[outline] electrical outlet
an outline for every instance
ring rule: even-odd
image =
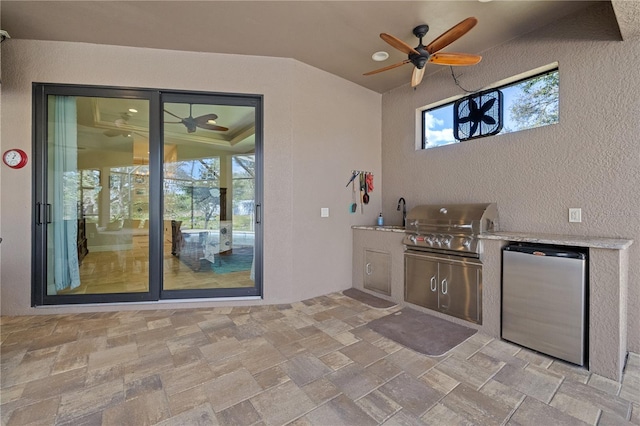
[[[329,217],[329,208],[321,208],[321,217]]]
[[[581,208],[569,208],[569,222],[581,222]]]

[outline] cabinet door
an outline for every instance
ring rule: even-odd
[[[405,254],[405,300],[410,303],[431,309],[438,310],[438,262],[407,254]]]
[[[387,295],[391,296],[391,257],[389,253],[370,250],[365,250],[364,288],[370,290],[378,292]]]
[[[480,293],[480,266],[440,263],[439,268],[438,285],[439,289],[438,302],[439,310],[444,313],[463,319],[479,323],[481,322],[481,314],[479,291]]]

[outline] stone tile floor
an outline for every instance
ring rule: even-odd
[[[376,309],[338,293],[287,305],[142,311],[1,318],[1,360],[0,417],[3,425],[287,425],[499,425],[640,424],[640,355],[630,354],[622,384],[594,375],[585,370],[479,333],[441,357],[428,357],[404,347],[368,329],[364,324],[401,308]]]

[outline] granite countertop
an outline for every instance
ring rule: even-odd
[[[560,245],[567,245],[596,248],[621,250],[629,248],[633,244],[633,240],[628,239],[569,235],[516,232],[510,231],[497,231],[499,232],[486,233],[478,235],[478,239],[524,242]],[[396,225],[375,226],[374,225],[354,225],[351,229],[404,233],[406,228]]]
[[[498,232],[486,233],[478,235],[478,239],[497,240],[506,240],[510,241],[562,245],[569,245],[596,248],[623,250],[629,248],[634,240],[626,239],[570,235],[530,233],[506,231],[500,231]]]
[[[371,230],[377,231],[390,232],[405,233],[405,229],[403,226],[393,225],[376,226],[372,225],[373,226],[359,225],[355,225],[351,227],[353,228],[351,229]]]

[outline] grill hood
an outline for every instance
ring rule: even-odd
[[[476,203],[472,204],[423,205],[421,205],[415,207],[407,213],[407,223],[406,230],[409,232],[418,232],[422,226],[436,226],[441,232],[445,232],[447,228],[455,232],[463,232],[469,234],[478,234],[484,232],[488,232],[497,230],[497,221],[498,217],[497,206],[495,203]]]
[[[415,207],[408,212],[405,231],[406,235],[403,241],[408,249],[412,249],[444,253],[479,257],[481,250],[477,235],[482,233],[496,231],[498,227],[498,218],[497,205],[493,203],[475,203],[471,204],[421,205]]]

